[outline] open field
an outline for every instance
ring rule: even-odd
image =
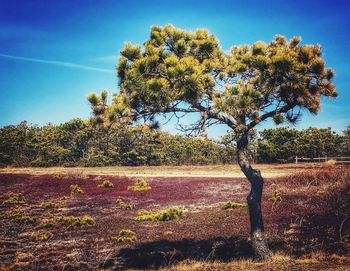
[[[169,167],[115,168],[50,168],[46,169],[10,168],[2,169],[0,173],[1,214],[0,223],[0,270],[155,270],[161,268],[177,271],[194,270],[349,270],[350,262],[350,167],[338,165],[327,167],[319,165],[290,165],[262,166],[263,175],[267,177],[263,201],[267,239],[275,255],[271,262],[261,263],[252,261],[252,253],[247,238],[249,234],[247,208],[223,209],[223,204],[229,200],[243,204],[249,189],[249,183],[238,174],[238,168],[234,166]],[[182,219],[167,221],[139,221],[134,219],[140,210],[160,211],[175,206],[185,209]],[[152,188],[144,191],[128,190],[139,176],[143,176]],[[132,238],[118,240],[122,229],[133,230]],[[107,179],[114,185],[110,188],[97,187]],[[78,185],[84,193],[72,193],[71,185]],[[129,209],[116,204],[117,198],[129,205]],[[3,195],[8,192],[21,193],[8,199]],[[311,166],[313,170],[305,171]]]
[[[145,166],[131,167],[124,166],[102,167],[51,167],[47,168],[33,167],[12,167],[0,168],[0,174],[27,174],[36,175],[53,174],[57,173],[62,174],[79,175],[83,174],[88,175],[106,175],[110,176],[143,177],[214,177],[245,177],[238,165],[206,165],[204,166]],[[300,172],[300,170],[316,170],[323,167],[323,163],[304,163],[302,164],[259,164],[255,166],[260,169],[265,178],[284,176]]]

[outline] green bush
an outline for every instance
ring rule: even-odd
[[[81,217],[75,216],[55,216],[48,218],[42,219],[38,226],[40,228],[44,228],[56,226],[61,224],[69,227],[76,226],[80,227],[87,226],[91,226],[95,224],[96,223],[94,219],[90,216],[89,215],[85,215]]]
[[[134,184],[135,185],[129,186],[128,185],[128,190],[135,191],[146,191],[151,189],[151,187],[148,182],[143,179],[137,179]]]
[[[224,203],[222,207],[224,209],[236,209],[243,208],[247,207],[247,204],[243,203],[240,203],[229,201],[225,203]]]
[[[43,231],[45,232],[35,233],[37,232],[32,232],[31,237],[34,241],[40,241],[40,242],[49,240],[50,239],[54,236],[53,235],[52,233],[48,231]]]
[[[33,208],[45,209],[54,208],[65,208],[67,203],[65,199],[61,198],[60,200],[54,201],[49,200],[47,201],[43,201],[35,205],[30,206]]]
[[[132,203],[128,203],[119,198],[116,201],[116,206],[120,209],[129,210],[135,208],[135,205]]]
[[[270,198],[268,199],[270,200],[274,202],[274,203],[277,202],[282,201],[282,193],[278,191],[274,191]]]
[[[25,197],[20,193],[17,193],[9,192],[1,195],[1,197],[4,201],[3,200],[3,204],[13,204],[17,205],[24,204],[26,201]]]
[[[98,188],[112,188],[114,187],[113,183],[108,180],[104,180],[101,184],[98,185]]]
[[[72,185],[70,185],[71,195],[72,196],[79,195],[77,194],[82,194],[84,193],[83,189],[76,184]]]
[[[122,243],[129,243],[137,241],[137,238],[136,233],[131,230],[127,229],[123,229],[119,232],[118,236],[110,238],[113,240]]]
[[[19,207],[15,207],[5,211],[0,214],[0,219],[6,219],[18,222],[31,223],[35,222],[35,218],[27,215],[26,216],[25,211],[23,208]]]
[[[156,212],[144,210],[139,211],[137,215],[137,216],[133,218],[138,221],[151,221],[155,222],[160,221],[164,221],[177,220],[183,218],[184,213],[184,209],[182,208],[176,207],[172,207],[158,212]]]

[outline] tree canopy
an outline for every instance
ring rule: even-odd
[[[120,92],[113,95],[112,106],[106,107],[107,92],[103,92],[101,97],[91,93],[88,98],[92,105],[96,120],[100,122],[131,121],[140,118],[153,122],[155,114],[187,112],[199,112],[200,120],[191,127],[199,130],[214,123],[223,123],[238,131],[244,127],[248,129],[252,128],[271,116],[277,124],[286,121],[294,123],[300,117],[300,110],[304,108],[315,115],[320,107],[320,96],[336,97],[337,93],[332,80],[334,73],[332,69],[326,67],[320,45],[300,45],[301,38],[297,36],[289,40],[279,34],[269,43],[259,41],[251,45],[233,46],[229,53],[222,49],[217,38],[206,30],[202,29],[191,32],[175,28],[171,24],[164,27],[153,26],[148,40],[144,42],[143,46],[126,43],[121,52],[117,68]]]

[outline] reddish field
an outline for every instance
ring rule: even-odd
[[[27,200],[23,207],[26,214],[38,220],[34,223],[19,222],[6,219],[0,219],[0,261],[3,269],[26,270],[93,270],[154,269],[187,259],[229,261],[239,258],[248,258],[253,255],[246,237],[249,236],[247,208],[222,210],[222,203],[229,200],[244,202],[250,186],[244,178],[163,177],[146,178],[151,186],[151,190],[138,192],[126,190],[128,186],[133,184],[135,178],[108,176],[68,176],[2,174],[0,178],[0,194],[11,192],[22,193]],[[305,256],[320,252],[330,255],[335,254],[346,263],[349,256],[350,212],[350,168],[338,166],[332,168],[320,169],[312,174],[302,173],[295,176],[282,177],[266,180],[263,204],[268,240],[273,250],[297,257]],[[39,232],[38,223],[49,214],[54,215],[71,215],[78,216],[89,215],[95,219],[96,224],[92,226],[77,227],[57,225],[47,229],[54,235],[46,241],[35,241],[31,238],[32,232]],[[140,209],[157,211],[171,206],[182,206],[188,210],[182,220],[162,222],[143,222],[132,219]],[[138,239],[135,243],[123,244],[110,239],[123,229],[129,229],[135,231]],[[38,209],[32,207],[45,200],[56,200],[68,195],[67,206],[63,208]],[[131,210],[117,209],[115,202],[117,198],[133,202],[137,208]],[[70,198],[70,184],[78,184],[86,193]],[[97,186],[106,178],[114,184],[114,188],[98,188]],[[282,201],[273,201],[272,196],[276,191],[281,195]],[[0,211],[4,212],[13,206],[9,204],[1,204]],[[329,264],[339,265],[344,263],[337,261]]]

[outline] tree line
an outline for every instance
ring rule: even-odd
[[[65,123],[58,125],[49,124],[41,127],[23,122],[17,125],[12,125],[0,128],[0,163],[3,167],[7,165],[20,166],[100,166],[123,165],[131,166],[146,165],[169,165],[202,164],[230,163],[234,161],[233,146],[224,146],[206,138],[193,138],[175,135],[152,129],[145,125],[141,125],[130,127],[121,127],[115,128],[97,127],[80,119],[74,119]]]
[[[187,137],[180,135],[174,135],[156,129],[152,129],[145,125],[113,128],[97,127],[86,121],[79,119],[75,119],[59,125],[48,124],[43,126],[31,125],[24,121],[17,125],[11,125],[0,128],[0,166],[40,166],[44,167],[53,166],[100,166],[123,165],[131,166],[146,165],[188,165],[211,164],[224,164],[236,162],[236,147],[232,135],[228,134],[217,140],[200,137]],[[350,156],[350,127],[346,128],[342,136],[329,128],[321,129],[311,127],[303,130],[284,128],[266,129],[251,137],[250,154],[252,160],[259,163],[280,163],[293,162],[295,157]]]

